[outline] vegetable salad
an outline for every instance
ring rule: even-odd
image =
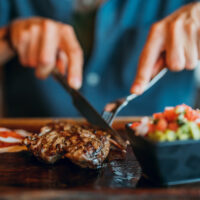
[[[200,139],[200,112],[199,110],[195,110],[188,106],[184,104],[173,107],[166,107],[163,113],[157,113],[153,114],[153,118],[150,118],[144,117],[140,122],[136,122],[132,123],[131,127],[135,132],[136,135],[144,136],[147,137],[152,140],[158,142],[168,141],[183,140],[191,139],[198,140]]]

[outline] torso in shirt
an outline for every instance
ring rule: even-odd
[[[77,34],[87,57],[87,62],[84,67],[84,82],[81,91],[98,110],[101,111],[105,103],[114,99],[127,95],[136,71],[139,56],[146,39],[151,24],[171,13],[183,5],[193,1],[179,0],[169,0],[165,1],[161,0],[151,0],[147,1],[143,0],[108,0],[99,7],[96,14],[95,9],[89,10],[85,14],[79,12],[79,18],[93,13],[93,18],[88,28],[83,25],[88,23],[87,17],[78,27],[81,29]],[[35,78],[32,70],[21,68],[15,61],[6,70],[6,97],[8,116],[77,116],[78,112],[73,108],[70,98],[60,86],[51,78],[45,81],[40,81]],[[166,106],[174,105],[182,103],[192,104],[195,92],[195,86],[193,78],[193,72],[182,72],[180,73],[169,73],[153,88],[130,104],[127,108],[123,110],[122,115],[148,115],[161,110]],[[56,0],[6,0],[8,1],[0,0],[0,9],[4,8],[4,14],[0,11],[0,24],[5,24],[11,19],[7,15],[9,8],[14,11],[12,17],[18,17],[41,16],[61,21],[67,23],[74,24],[76,31],[78,23],[73,21],[77,16],[77,10],[75,16],[73,1],[67,0],[58,1]],[[87,44],[87,37],[88,35],[91,40]],[[90,38],[89,34],[93,35]],[[82,25],[83,29],[79,27]]]

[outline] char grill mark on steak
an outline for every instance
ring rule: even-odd
[[[96,168],[100,166],[108,155],[110,148],[110,135],[107,134],[107,132],[95,128],[95,129],[90,126],[85,125],[71,124],[64,122],[59,122],[55,123],[51,123],[43,127],[39,135],[35,134],[25,139],[24,143],[33,154],[38,158],[48,163],[54,163],[62,157],[66,157],[76,164],[82,167]]]

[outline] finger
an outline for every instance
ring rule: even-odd
[[[66,53],[64,51],[60,50],[58,53],[56,64],[57,67],[59,71],[62,75],[65,75],[68,63],[68,59]]]
[[[163,29],[164,28],[159,25],[154,25],[151,30],[145,46],[140,57],[139,62],[138,68],[135,80],[131,88],[131,93],[141,94],[149,81],[150,81],[151,77],[152,77],[153,69],[160,55],[163,50],[164,42],[164,38],[165,36],[161,29]]]
[[[197,37],[197,32],[195,24],[193,24],[192,22],[185,25],[185,27],[186,34],[185,38],[185,53],[186,63],[185,68],[189,70],[190,70],[194,69],[197,65],[198,61],[198,54]]]
[[[165,60],[165,56],[162,55],[164,54],[162,54],[157,61],[153,69],[152,76],[153,77],[157,75],[165,66],[166,68]]]
[[[4,38],[6,35],[8,31],[8,27],[1,27],[0,30],[0,39],[4,39]]]
[[[197,40],[198,54],[198,60],[200,60],[200,28],[198,31]]]
[[[13,51],[5,40],[0,40],[0,56],[1,54],[0,59],[0,65],[4,64],[6,62],[12,58],[15,54],[15,52]]]
[[[28,64],[30,67],[34,67],[38,66],[38,56],[40,41],[40,31],[41,31],[39,26],[37,25],[33,25],[32,27],[31,25],[30,32],[30,38],[29,43],[28,50],[27,54]]]
[[[68,58],[67,76],[67,80],[70,86],[76,89],[78,89],[81,87],[82,81],[82,76],[83,58],[83,54],[80,46],[73,30],[74,29],[69,26],[67,26],[65,25],[62,30],[62,39],[60,45],[62,50],[67,54]]]
[[[13,22],[10,26],[10,37],[12,45],[16,50],[19,44],[20,46],[21,40],[23,40],[22,34],[21,33],[26,30],[27,32],[27,29],[25,29],[25,23],[23,22],[20,23],[19,20],[17,20]]]
[[[169,25],[169,32],[167,40],[166,51],[166,62],[169,69],[173,71],[179,71],[184,69],[185,65],[184,47],[183,44],[184,43],[183,38],[182,25],[182,21],[176,20],[178,21],[175,21]]]
[[[7,40],[5,40],[8,33],[8,27],[4,27],[0,28],[0,56],[1,54],[0,61],[0,65],[4,64],[6,62],[10,59],[15,55],[15,52],[11,48]]]
[[[22,31],[19,37],[18,43],[16,47],[16,48],[19,58],[21,64],[26,67],[27,66],[28,66],[27,52],[29,40],[30,40],[30,33],[27,31]]]
[[[43,29],[41,35],[41,46],[39,54],[38,66],[36,69],[36,76],[39,78],[43,79],[47,77],[51,72],[52,71],[56,64],[56,59],[58,47],[58,31],[56,23],[54,23],[49,20],[45,20],[43,24]]]

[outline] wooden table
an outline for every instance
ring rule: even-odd
[[[132,149],[129,146],[128,152],[125,158],[120,160],[113,159],[116,155],[114,151],[110,153],[109,160],[101,170],[82,169],[76,166],[67,160],[62,160],[53,165],[47,165],[38,161],[28,152],[24,152],[4,154],[0,154],[0,199],[70,199],[77,200],[82,199],[93,200],[108,199],[115,200],[144,199],[157,199],[161,200],[168,199],[200,199],[200,183],[177,186],[166,188],[161,188],[151,185],[148,181],[141,177],[141,169],[134,156]],[[31,131],[38,131],[41,126],[53,120],[51,119],[0,119],[0,126],[12,128],[22,128]],[[123,125],[138,118],[118,118],[114,124],[114,128],[118,129],[123,135],[126,135]],[[84,123],[82,119],[75,119],[76,121]],[[63,119],[69,121],[74,121],[74,119]]]

